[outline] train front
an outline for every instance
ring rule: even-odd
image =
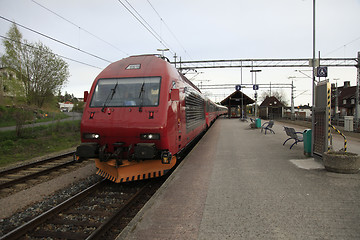
[[[167,62],[154,56],[141,56],[139,57],[130,57],[112,64],[101,73],[94,82],[87,101],[81,124],[81,144],[77,149],[75,155],[77,159],[83,159],[94,158],[98,169],[97,174],[116,182],[125,182],[162,176],[176,164],[176,158],[171,153],[168,138],[167,119],[168,115],[167,104],[168,85]],[[165,99],[160,105],[161,98]]]

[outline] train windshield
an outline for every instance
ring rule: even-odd
[[[90,105],[90,107],[114,107],[137,106],[141,107],[154,106],[158,106],[159,102],[160,85],[161,77],[146,77],[144,78],[131,78],[109,79],[100,79],[97,83]]]

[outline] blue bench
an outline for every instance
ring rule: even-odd
[[[284,125],[284,129],[286,133],[289,138],[285,140],[286,141],[282,144],[285,145],[286,142],[292,139],[295,141],[290,147],[290,149],[296,144],[299,142],[303,142],[303,133],[301,132],[296,132],[294,128],[285,127]]]
[[[265,134],[266,136],[266,132],[269,131],[270,131],[270,132],[275,134],[276,133],[272,130],[273,124],[274,126],[274,121],[272,120],[268,121],[270,122],[266,122],[262,125],[261,129],[261,133],[264,129],[265,130]]]

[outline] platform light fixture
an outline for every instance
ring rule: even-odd
[[[165,51],[169,51],[169,49],[167,48],[165,49],[157,49],[157,51],[161,51],[161,53],[162,51],[161,56],[164,57],[164,53]]]
[[[257,92],[255,89],[255,117],[256,119],[258,115],[257,112],[258,112],[257,105]],[[254,69],[250,70],[251,73],[255,73],[255,85],[257,84],[256,77],[257,73],[263,71],[259,69],[253,70]]]

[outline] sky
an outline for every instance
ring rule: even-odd
[[[65,60],[69,65],[70,75],[67,85],[61,90],[79,97],[83,97],[83,92],[89,90],[93,81],[100,72],[112,62],[134,55],[160,53],[157,49],[170,48],[164,54],[172,61],[175,54],[184,61],[191,60],[250,59],[261,59],[312,58],[313,50],[313,0],[224,0],[220,1],[212,0],[65,0],[0,0],[0,36],[5,36],[11,25],[5,18],[72,46],[71,48],[18,26],[25,39],[31,42],[41,42],[48,46],[55,53],[77,61]],[[360,0],[316,0],[316,56],[320,50],[321,57],[332,58],[356,58],[360,48]],[[295,106],[312,103],[312,80],[304,75],[311,75],[311,68],[263,68],[257,75],[257,83],[272,83],[289,84],[293,79],[295,88]],[[203,90],[213,101],[220,101],[233,92],[236,84],[242,83],[249,84],[253,81],[249,68],[237,69],[198,69],[197,74],[190,72],[185,75],[196,84],[234,84],[234,89]],[[328,79],[342,87],[344,81],[350,81],[352,87],[356,84],[357,73],[355,67],[333,67],[328,69]],[[243,92],[253,99],[255,91],[250,88],[242,88]],[[291,89],[271,89],[282,91],[289,103]],[[257,92],[260,97],[267,89],[261,89]],[[0,45],[0,54],[4,54],[4,46]],[[128,10],[132,11],[136,19]]]

